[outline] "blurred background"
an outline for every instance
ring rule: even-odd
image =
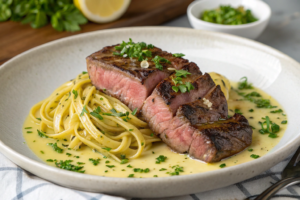
[[[187,11],[189,4],[193,3],[193,0],[107,0],[4,0],[0,0],[0,65],[16,55],[29,49],[53,40],[86,32],[114,28],[136,26],[168,26],[193,28],[188,18]],[[265,28],[256,40],[279,50],[285,53],[300,62],[300,27],[300,0],[263,0],[271,8],[272,14]],[[208,0],[198,0],[199,2]],[[218,25],[221,26],[230,26],[228,25]],[[233,3],[238,0],[232,0]],[[255,15],[255,8],[253,11]]]

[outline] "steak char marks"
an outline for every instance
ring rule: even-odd
[[[241,115],[237,114],[227,120],[228,108],[226,98],[218,85],[217,87],[208,73],[203,74],[195,63],[189,63],[186,59],[174,57],[173,55],[155,47],[149,50],[152,52],[152,57],[159,56],[168,60],[172,64],[164,63],[159,63],[163,66],[162,70],[157,69],[154,62],[151,62],[152,58],[148,59],[149,68],[140,68],[140,62],[135,58],[131,58],[113,55],[116,45],[106,47],[99,51],[87,57],[87,66],[91,81],[96,88],[106,93],[119,99],[131,109],[137,108],[144,120],[148,122],[149,126],[170,148],[179,153],[187,153],[192,157],[207,162],[216,162],[222,159],[233,155],[247,148],[252,143],[252,129],[249,125],[247,119]],[[173,91],[175,75],[174,70],[182,69],[192,73],[182,78],[182,85],[189,81],[195,88],[185,93]]]
[[[149,60],[149,68],[141,68],[139,63],[142,63],[135,58],[131,58],[112,55],[117,50],[112,46],[105,47],[101,50],[91,55],[86,58],[88,72],[93,85],[98,89],[103,91],[106,93],[119,99],[128,106],[132,110],[136,109],[140,110],[144,101],[151,93],[158,83],[169,76],[173,72],[167,69],[168,68],[180,69],[189,62],[188,60],[181,58],[174,57],[169,53],[155,47],[149,50],[152,52],[153,57],[157,55],[167,59],[171,62],[171,64],[163,63],[162,62],[163,70],[160,70],[155,67],[155,63]]]

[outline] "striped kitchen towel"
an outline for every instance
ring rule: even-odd
[[[101,200],[150,200],[145,198],[128,198],[116,197],[104,194],[84,192],[66,188],[53,184],[23,170],[10,161],[0,153],[0,200]],[[289,160],[291,158],[288,158],[272,168],[257,176],[239,183],[224,188],[200,193],[187,195],[178,197],[160,198],[162,200],[242,200],[248,197],[253,198],[271,185],[280,180],[280,176],[281,172]],[[283,190],[282,190],[273,198],[277,200],[292,199],[300,199],[300,185],[295,185]]]

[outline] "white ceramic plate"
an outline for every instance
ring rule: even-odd
[[[142,27],[132,28],[113,29],[83,34],[58,40],[32,49],[17,56],[1,66],[0,71],[0,151],[12,161],[21,167],[45,179],[66,187],[95,192],[103,192],[118,195],[140,197],[161,197],[182,195],[214,189],[232,184],[254,176],[271,167],[285,158],[296,149],[300,141],[299,127],[300,71],[300,64],[278,51],[256,42],[238,37],[224,34],[182,28]],[[23,142],[22,127],[25,118],[28,114],[31,107],[37,102],[47,97],[53,90],[66,81],[73,78],[79,73],[86,70],[85,57],[105,46],[118,43],[123,40],[128,41],[128,37],[136,41],[144,41],[158,46],[167,51],[184,53],[189,60],[196,62],[202,71],[215,71],[225,75],[230,79],[236,81],[241,77],[246,75],[255,86],[260,87],[279,101],[288,114],[288,128],[280,143],[266,155],[261,158],[242,164],[214,171],[189,175],[160,178],[112,178],[76,173],[49,166],[39,160]]]

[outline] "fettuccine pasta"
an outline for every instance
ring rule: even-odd
[[[34,122],[39,124],[41,132],[48,137],[59,139],[69,139],[68,149],[80,150],[81,145],[85,145],[105,156],[110,157],[120,162],[125,159],[134,159],[139,157],[143,151],[148,150],[154,141],[159,143],[160,139],[152,133],[145,122],[139,119],[135,115],[136,111],[132,111],[117,99],[109,96],[97,90],[91,83],[88,74],[79,74],[77,78],[62,85],[57,89],[46,99],[34,105],[30,111],[30,116]],[[54,134],[47,134],[47,129],[53,129]],[[36,118],[38,114],[41,118]]]

